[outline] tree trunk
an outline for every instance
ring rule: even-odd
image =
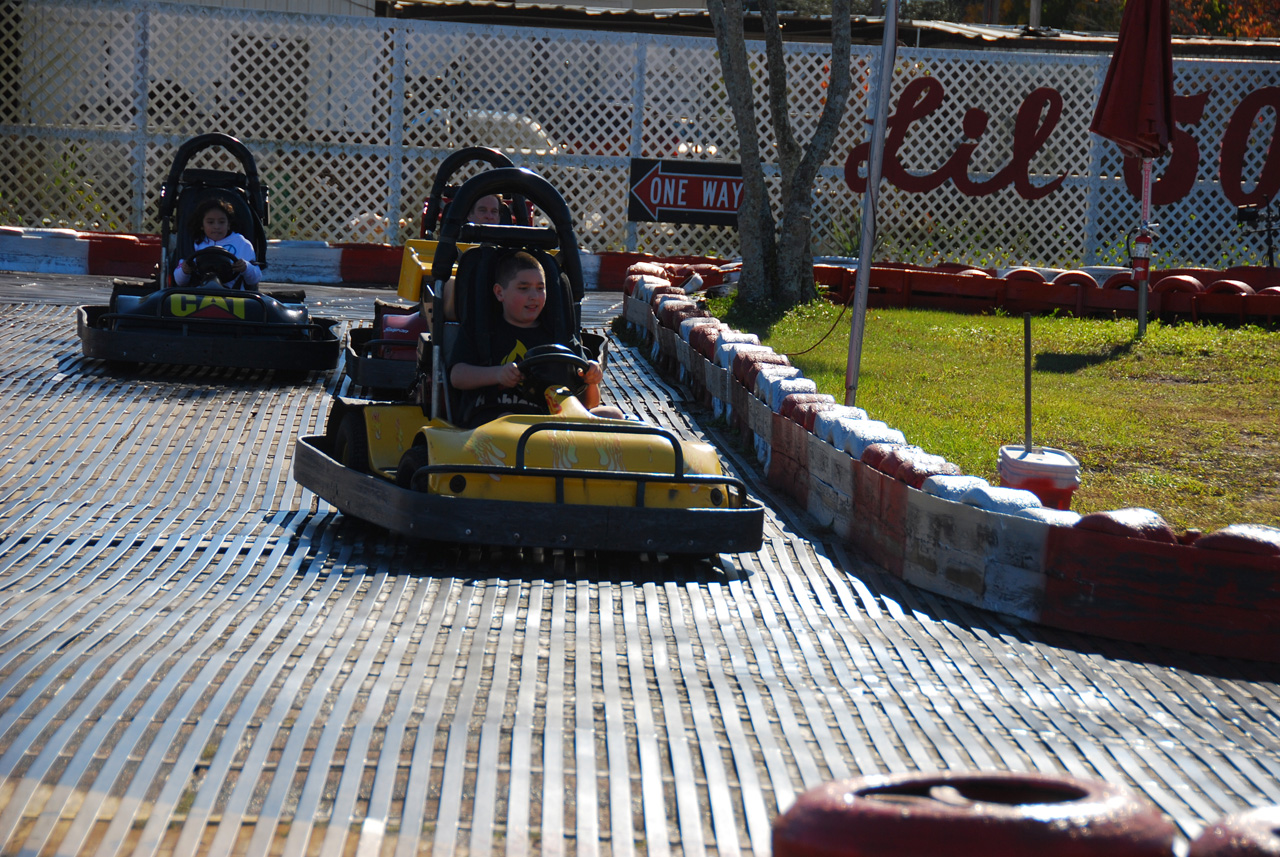
[[[753,89],[745,42],[742,0],[708,0],[708,8],[716,34],[722,71],[730,103],[739,131],[744,193],[737,217],[744,264],[739,284],[739,297],[749,301],[767,301],[786,307],[816,297],[812,273],[812,189],[817,172],[830,151],[847,105],[850,88],[850,0],[832,0],[831,76],[826,100],[812,139],[802,147],[796,139],[790,123],[786,66],[776,0],[760,0],[768,77],[768,101],[778,152],[781,200],[781,221],[776,223],[764,179]]]
[[[777,251],[774,237],[775,225],[764,180],[764,174],[759,151],[759,139],[754,96],[742,22],[744,13],[742,0],[709,0],[708,9],[717,38],[719,59],[734,120],[739,130],[739,147],[743,178],[743,191],[738,213],[738,228],[743,265],[738,284],[739,297],[752,303],[772,299],[772,283],[776,280]]]

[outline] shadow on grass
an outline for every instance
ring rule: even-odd
[[[1034,368],[1039,371],[1061,374],[1071,374],[1091,367],[1127,357],[1131,354],[1137,344],[1136,339],[1111,346],[1102,352],[1085,354],[1071,353],[1042,353],[1035,355]]]

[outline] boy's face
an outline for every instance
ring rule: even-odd
[[[480,224],[498,224],[500,217],[500,202],[497,196],[489,195],[481,198],[473,205],[469,217],[470,222]]]
[[[230,232],[230,226],[228,216],[223,210],[214,208],[207,211],[204,215],[202,223],[204,233],[207,238],[215,242],[224,239]]]
[[[522,327],[534,327],[546,302],[546,286],[543,272],[540,267],[520,270],[512,281],[504,287],[501,283],[495,283],[494,288],[495,296],[502,306],[504,319],[513,326]]]

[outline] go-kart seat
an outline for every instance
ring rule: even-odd
[[[183,171],[179,193],[175,208],[175,233],[172,237],[174,251],[170,254],[168,277],[172,283],[172,272],[180,260],[190,258],[197,240],[193,220],[196,208],[211,197],[227,200],[232,205],[231,230],[245,236],[253,245],[258,264],[263,267],[266,250],[266,241],[264,227],[247,200],[246,181],[245,175],[235,172],[205,169],[188,169]]]
[[[455,422],[461,417],[462,397],[448,382],[453,363],[453,351],[461,330],[466,326],[476,338],[482,352],[487,351],[489,338],[501,313],[501,307],[493,292],[498,261],[507,255],[523,249],[538,259],[543,268],[547,282],[547,300],[540,317],[544,325],[549,325],[554,341],[566,344],[580,354],[582,350],[575,322],[576,316],[570,285],[551,255],[539,250],[482,245],[465,252],[459,257],[452,304],[444,303],[444,318],[440,333],[443,377],[437,380],[443,384],[448,421]]]

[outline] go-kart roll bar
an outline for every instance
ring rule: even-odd
[[[536,205],[552,222],[560,252],[557,261],[564,273],[568,276],[574,302],[580,302],[584,295],[582,269],[571,215],[564,199],[544,178],[525,168],[503,167],[481,173],[464,182],[445,213],[432,268],[432,279],[444,283],[451,275],[459,254],[457,247],[467,217],[474,203],[483,196],[501,192],[520,194]],[[508,234],[523,236],[534,227],[506,226],[511,230],[521,230]]]
[[[160,217],[163,222],[172,215],[176,200],[173,190],[177,185],[188,161],[197,153],[207,148],[222,147],[238,160],[244,169],[250,202],[264,223],[268,223],[267,198],[265,190],[261,185],[255,160],[246,146],[236,138],[222,133],[211,133],[198,136],[182,144],[179,148],[161,191]]]
[[[559,236],[555,228],[501,224],[479,224],[467,222],[459,230],[458,240],[463,243],[476,244],[487,243],[505,246],[519,246],[544,250],[551,250],[560,246]]]
[[[453,175],[462,165],[478,161],[486,163],[495,168],[514,167],[513,163],[505,154],[495,149],[477,146],[462,149],[448,156],[438,170],[429,193],[427,202],[423,212],[420,233],[424,238],[434,231],[440,218],[444,194]],[[514,200],[516,209],[513,213],[518,224],[528,225],[528,214],[523,197],[518,197]]]

